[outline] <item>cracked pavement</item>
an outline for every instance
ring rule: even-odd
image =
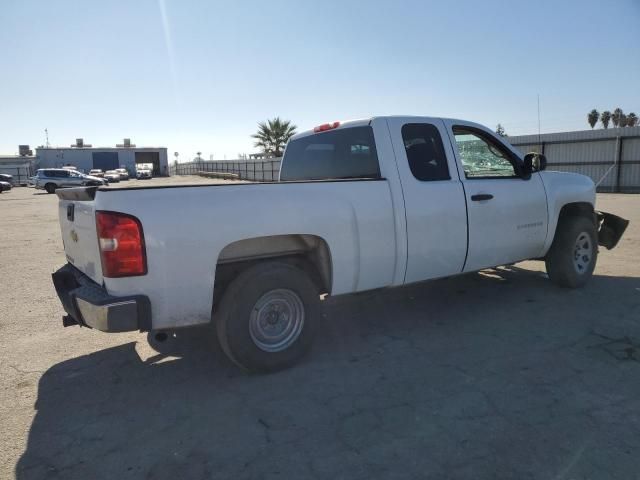
[[[640,197],[631,195],[598,195],[598,207],[632,220],[628,231],[615,251],[602,251],[593,281],[582,290],[561,290],[547,281],[542,262],[530,262],[402,288],[328,299],[324,306],[325,323],[311,355],[295,368],[272,375],[246,375],[228,363],[205,329],[185,331],[156,353],[141,333],[107,334],[79,328],[61,328],[62,311],[48,275],[64,262],[56,215],[57,199],[22,187],[0,197],[3,224],[0,255],[1,302],[0,307],[0,478],[36,479],[187,478],[273,479],[277,478],[346,479],[468,478],[473,479],[580,479],[637,478],[640,467],[640,313]]]

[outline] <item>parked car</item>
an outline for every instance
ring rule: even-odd
[[[13,176],[8,174],[0,174],[0,193],[4,191],[10,191],[13,185]]]
[[[89,173],[89,175],[96,177],[103,178],[104,178],[104,172],[100,169],[91,169]]]
[[[121,176],[120,178],[120,173],[116,170],[109,170],[105,172],[104,177],[109,183],[116,183],[120,182]]]
[[[62,168],[58,169],[39,169],[33,179],[34,185],[36,189],[43,189],[49,193],[53,193],[59,188],[86,186],[103,186],[107,184],[105,180],[100,178],[88,175],[72,170]]]
[[[589,177],[572,173],[546,171],[546,157],[533,153],[524,156],[491,130],[469,121],[420,117],[377,117],[353,122],[325,124],[291,138],[284,153],[278,182],[266,184],[209,185],[113,189],[79,189],[58,192],[61,229],[68,263],[54,274],[53,281],[66,313],[63,325],[78,324],[109,332],[141,330],[159,332],[158,339],[174,328],[214,323],[221,346],[230,359],[249,371],[273,371],[293,364],[309,349],[315,333],[323,326],[320,307],[321,295],[340,295],[450,276],[530,259],[544,259],[549,278],[562,287],[581,287],[593,276],[599,245],[613,249],[626,229],[628,220],[595,209],[595,185]],[[495,291],[497,301],[505,291]]]
[[[129,180],[129,174],[127,170],[127,169],[121,167],[121,168],[116,169],[120,176],[120,180],[122,181],[122,180],[126,181]]]
[[[147,169],[140,169],[136,171],[136,178],[140,180],[143,179],[150,179],[152,178],[152,174],[151,170]]]
[[[7,182],[13,185],[13,176],[9,174],[0,174],[0,181]]]

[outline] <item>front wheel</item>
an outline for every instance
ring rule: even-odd
[[[218,339],[222,348],[228,357],[239,366],[251,372],[267,372],[276,371],[290,366],[297,362],[310,348],[319,319],[320,298],[318,289],[305,272],[294,265],[276,261],[262,263],[247,269],[232,281],[225,293],[214,315]]]
[[[52,194],[55,193],[56,187],[56,185],[52,183],[48,183],[45,185],[45,189],[48,194]]]
[[[545,259],[547,272],[552,281],[563,287],[574,288],[583,286],[591,277],[596,265],[598,251],[596,226],[594,221],[582,216],[566,217],[560,220],[553,243]]]

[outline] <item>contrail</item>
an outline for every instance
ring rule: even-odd
[[[160,12],[166,48],[170,71],[172,79],[174,97],[177,104],[182,104],[181,97],[179,94],[177,78],[174,59],[173,46],[168,17],[166,9],[165,0],[158,0],[158,4]]]

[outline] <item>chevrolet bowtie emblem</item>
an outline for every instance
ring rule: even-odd
[[[71,230],[70,232],[70,236],[73,241],[77,243],[78,241],[78,236],[75,230]]]

